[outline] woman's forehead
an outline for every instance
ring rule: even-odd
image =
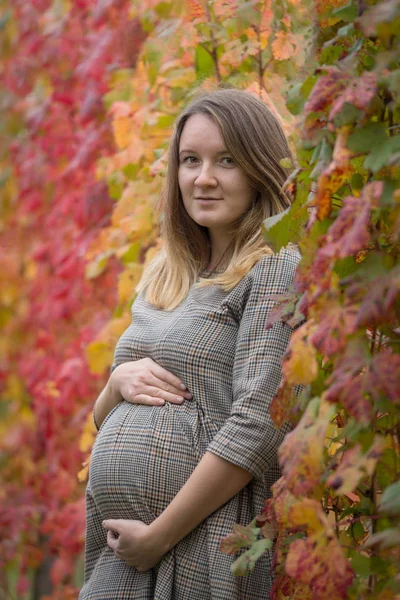
[[[212,119],[213,118],[200,114],[196,114],[189,117],[184,126],[180,137],[179,150],[181,152],[186,150],[203,149],[207,149],[210,151],[219,152],[227,149],[219,127]]]

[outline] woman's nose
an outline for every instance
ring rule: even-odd
[[[213,185],[217,185],[215,174],[212,167],[209,165],[203,164],[200,171],[197,176],[195,180],[195,184],[199,186]]]

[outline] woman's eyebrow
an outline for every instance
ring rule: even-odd
[[[198,151],[190,149],[182,149],[179,153],[179,155],[186,152],[194,153],[194,154],[198,153]],[[226,149],[222,149],[216,153],[217,155],[222,154],[230,154],[230,152]]]

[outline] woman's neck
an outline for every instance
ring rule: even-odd
[[[209,263],[207,267],[208,270],[214,270],[218,268],[223,268],[226,258],[226,252],[229,246],[230,242],[230,236],[220,234],[216,235],[209,232],[210,237],[211,249],[211,254]]]

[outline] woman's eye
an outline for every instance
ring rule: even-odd
[[[224,157],[220,160],[226,165],[234,165],[234,161],[233,161],[232,157],[227,156],[225,157]]]
[[[195,164],[197,160],[197,158],[193,156],[186,156],[188,157],[184,157],[182,162],[184,163],[191,164]]]

